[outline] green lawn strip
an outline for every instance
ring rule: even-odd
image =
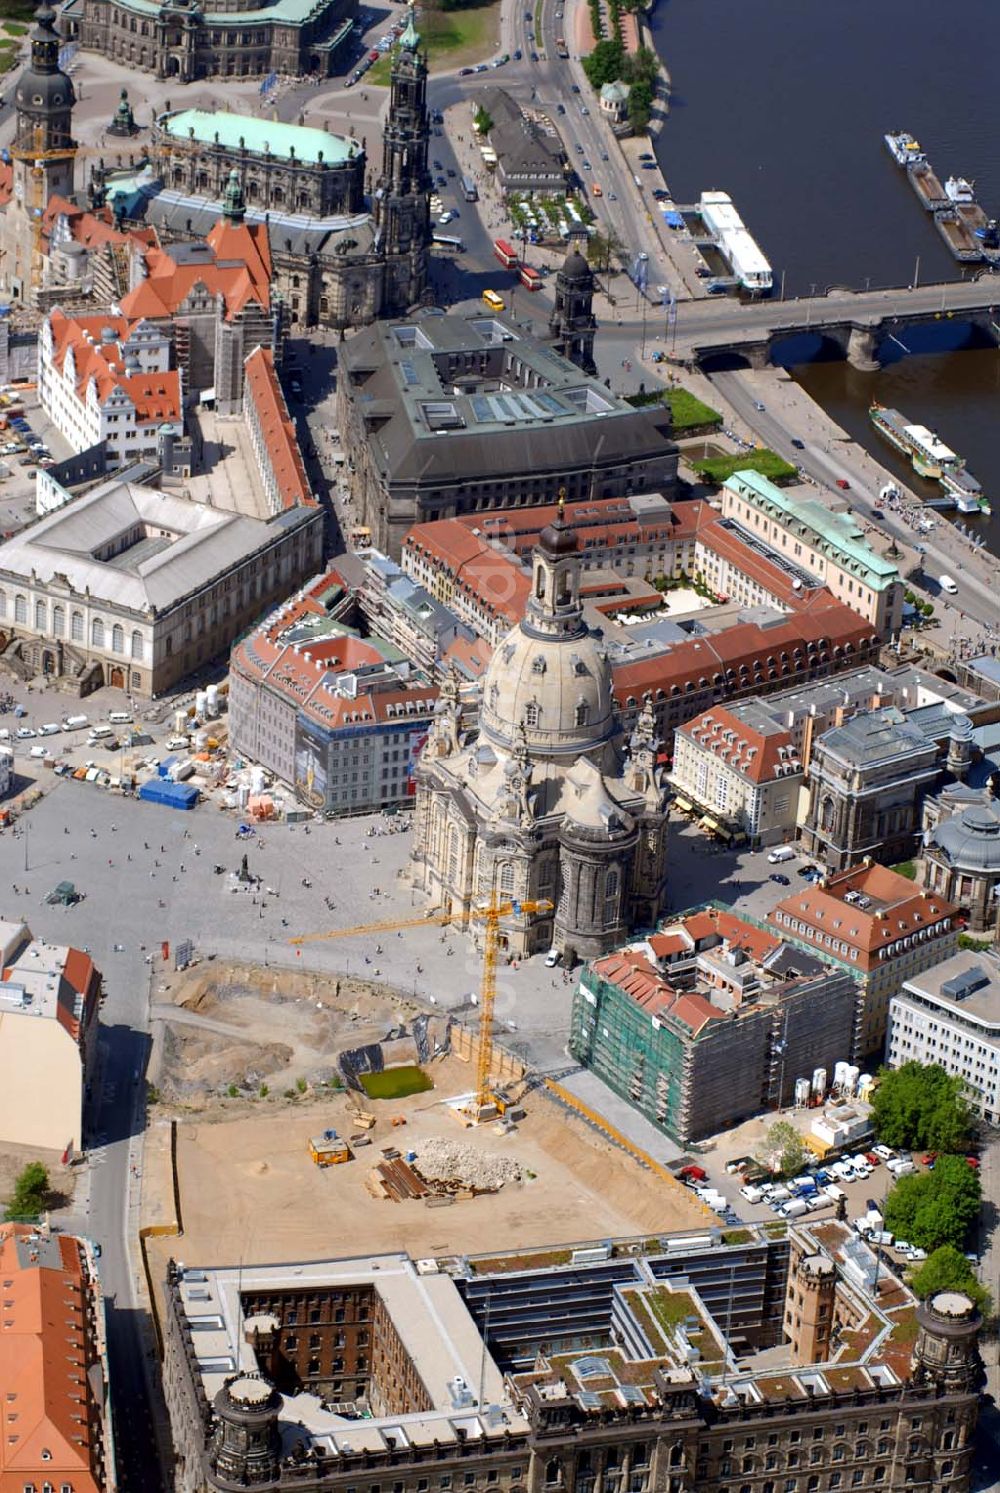
[[[708,481],[721,484],[735,473],[742,471],[753,471],[773,481],[787,480],[797,475],[797,469],[774,451],[764,448],[728,456],[691,461],[690,466]]]

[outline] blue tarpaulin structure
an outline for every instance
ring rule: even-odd
[[[199,790],[189,783],[174,783],[158,778],[142,784],[138,792],[138,798],[144,801],[184,810],[191,810],[199,800]]]
[[[663,212],[663,216],[666,223],[670,228],[677,229],[682,229],[685,225],[683,217],[680,213],[672,209]]]

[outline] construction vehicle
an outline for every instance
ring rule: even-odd
[[[327,1129],[321,1136],[309,1138],[309,1151],[312,1161],[321,1168],[345,1163],[352,1159],[353,1154],[347,1142],[338,1136],[336,1131]]]
[[[476,1122],[494,1118],[503,1108],[489,1085],[493,1058],[493,1020],[496,992],[496,975],[500,920],[506,917],[520,918],[553,911],[553,903],[547,900],[525,901],[498,898],[494,892],[487,901],[473,906],[470,917],[483,923],[485,932],[482,976],[479,997],[479,1031],[475,1089],[465,1110],[466,1116]],[[293,945],[300,946],[311,942],[400,930],[409,927],[449,925],[463,920],[449,913],[431,914],[419,918],[381,921],[370,924],[298,936],[290,940]]]

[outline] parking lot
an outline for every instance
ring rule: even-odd
[[[0,400],[7,400],[6,405],[0,405],[0,420],[7,420],[6,428],[0,428],[0,532],[8,537],[36,519],[35,485],[40,457],[45,461],[60,461],[72,454],[70,446],[41,409],[35,391],[8,385],[0,394]],[[32,442],[44,449],[38,452],[29,449]],[[24,412],[11,416],[11,410]]]

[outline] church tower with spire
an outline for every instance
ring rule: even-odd
[[[597,371],[593,353],[597,324],[593,312],[593,301],[595,286],[594,274],[576,243],[572,241],[563,265],[556,275],[554,305],[550,319],[549,332],[557,350],[592,377]]]
[[[431,238],[430,209],[431,180],[428,169],[429,124],[426,100],[427,78],[427,57],[420,44],[411,0],[407,25],[402,34],[392,66],[390,101],[383,134],[383,163],[374,196],[374,215],[380,253],[387,268],[382,310],[401,310],[419,301],[426,283],[428,246]]]
[[[36,12],[35,23],[30,34],[30,60],[14,88],[15,132],[11,152],[13,167],[12,203],[6,214],[2,236],[5,253],[0,271],[0,282],[13,299],[31,300],[34,279],[40,280],[41,267],[34,262],[39,246],[39,219],[53,196],[71,197],[76,144],[72,137],[72,111],[76,100],[72,82],[59,66],[60,41],[55,29],[56,13],[44,0]]]

